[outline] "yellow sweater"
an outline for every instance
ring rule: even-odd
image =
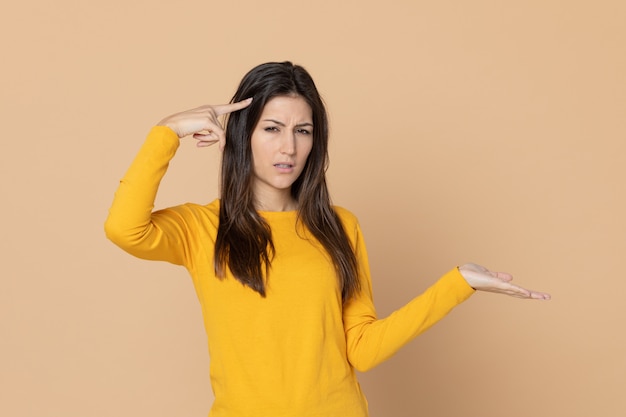
[[[355,369],[366,371],[392,356],[398,349],[446,315],[451,309],[469,297],[474,292],[455,268],[425,292],[385,319],[378,319],[374,308],[366,247],[356,218],[347,210],[336,208],[356,252],[363,291],[343,305],[334,268],[326,252],[311,234],[296,225],[296,212],[260,212],[271,228],[276,251],[268,278],[266,299],[229,276],[222,280],[215,277],[213,266],[213,252],[219,216],[219,199],[207,205],[187,204],[153,212],[153,206],[158,187],[180,143],[176,133],[165,127],[154,127],[119,186],[105,226],[107,236],[125,251],[140,258],[166,261],[186,267],[192,278],[203,313],[210,356],[210,376],[215,398],[209,417],[364,417],[368,416],[367,405],[356,378]]]

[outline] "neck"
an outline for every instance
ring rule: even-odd
[[[266,195],[258,192],[255,196],[255,208],[259,211],[271,211],[273,212],[290,211],[296,210],[298,207],[297,203],[291,195],[290,190],[286,190],[286,192],[276,193],[272,193],[272,195]]]

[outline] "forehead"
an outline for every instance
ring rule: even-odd
[[[287,120],[295,120],[299,122],[312,122],[312,109],[303,97],[298,95],[278,96],[274,97],[267,102],[264,107],[261,116],[261,120],[268,117],[284,119]]]

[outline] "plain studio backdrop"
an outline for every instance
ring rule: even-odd
[[[0,11],[2,148],[1,158],[0,415],[10,417],[206,416],[212,401],[208,375],[209,360],[199,306],[186,270],[163,263],[142,261],[125,254],[105,239],[102,225],[118,183],[152,125],[168,114],[200,105],[227,103],[244,73],[261,62],[291,60],[310,70],[327,104],[331,120],[331,163],[328,175],[334,203],[349,208],[359,217],[368,243],[377,308],[381,317],[403,305],[455,265],[470,261],[511,272],[522,285],[552,293],[552,302],[531,302],[480,292],[386,363],[360,377],[373,417],[625,416],[626,350],[623,267],[626,250],[626,3],[622,1],[346,1],[69,1],[26,1],[3,4]],[[218,148],[196,149],[192,140],[185,139],[159,191],[157,208],[187,202],[207,203],[217,197]]]

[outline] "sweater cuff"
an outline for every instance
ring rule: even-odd
[[[472,296],[476,291],[473,287],[470,286],[460,272],[459,268],[456,267],[447,273],[440,279],[440,283],[445,286],[450,290],[450,293],[455,294],[459,303],[463,302]]]
[[[173,144],[179,145],[180,141],[177,134],[170,128],[166,126],[157,125],[152,127],[146,139],[156,139],[169,144]]]

